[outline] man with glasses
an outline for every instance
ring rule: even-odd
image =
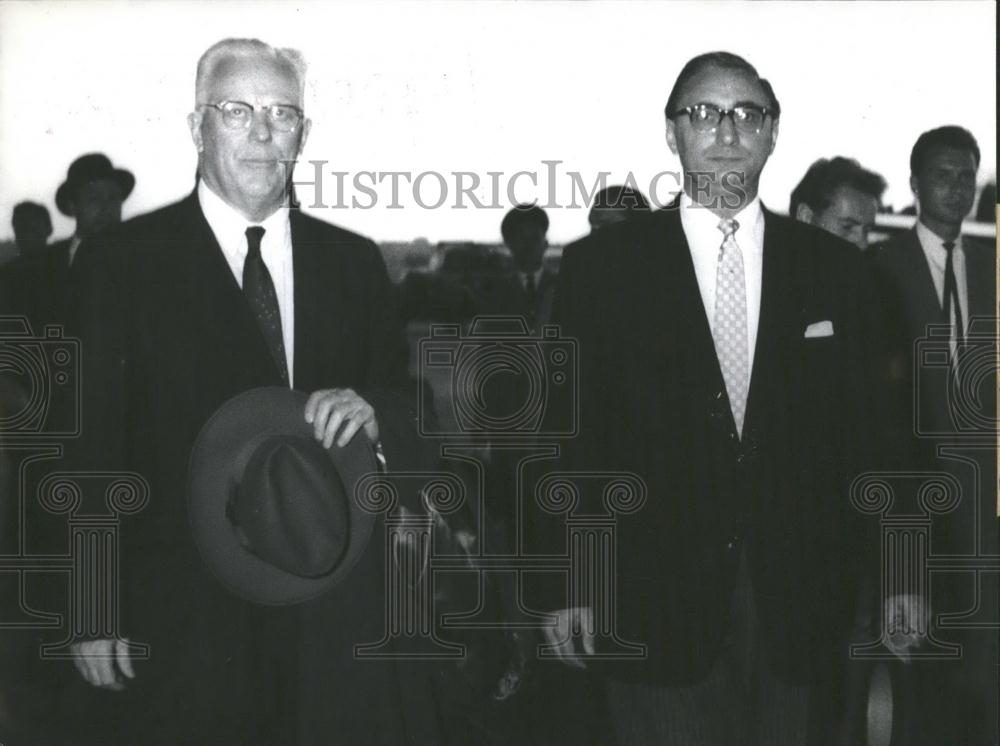
[[[863,547],[850,500],[850,481],[873,458],[878,392],[864,364],[877,343],[872,337],[871,291],[860,261],[827,232],[769,213],[758,197],[759,178],[777,141],[781,109],[772,89],[747,60],[721,51],[695,57],[682,69],[666,104],[666,141],[683,166],[684,192],[671,207],[600,230],[565,251],[554,313],[563,333],[580,341],[581,434],[564,445],[568,472],[627,471],[641,476],[648,494],[643,508],[617,519],[614,628],[587,608],[562,608],[549,638],[567,662],[606,674],[606,695],[619,744],[792,746],[818,742],[832,735],[837,676],[845,659]],[[606,512],[583,481],[577,514]],[[646,646],[641,657],[620,656],[620,641]],[[583,633],[559,636],[576,622]]]
[[[406,468],[412,419],[405,407],[406,347],[392,309],[389,279],[378,249],[371,241],[288,208],[291,169],[312,126],[304,114],[305,63],[295,50],[276,49],[258,40],[226,39],[207,50],[198,63],[195,108],[187,119],[199,162],[197,189],[181,201],[127,222],[105,239],[85,273],[85,311],[80,330],[85,357],[84,458],[90,469],[128,469],[150,481],[150,503],[121,523],[120,633],[149,647],[149,660],[136,660],[127,640],[95,639],[74,645],[75,661],[96,715],[76,734],[97,743],[318,744],[337,738],[353,744],[391,745],[415,740],[401,697],[427,697],[428,687],[404,687],[391,676],[391,664],[354,664],[353,645],[383,637],[381,557],[359,563],[341,589],[299,607],[269,610],[232,597],[200,561],[187,525],[186,482],[191,445],[215,409],[238,393],[261,386],[288,386],[311,394],[302,415],[323,445],[344,444],[362,431],[399,467]]]

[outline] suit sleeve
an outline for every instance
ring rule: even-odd
[[[370,360],[368,374],[364,389],[360,393],[374,408],[379,426],[380,440],[390,471],[417,471],[433,468],[433,445],[421,438],[418,417],[418,387],[421,383],[410,376],[408,370],[408,346],[397,305],[397,298],[391,285],[383,258],[374,243],[367,242],[365,254],[370,304],[368,336],[370,347]]]
[[[579,394],[575,411],[576,433],[559,439],[560,454],[556,468],[560,475],[565,475],[577,498],[573,513],[591,513],[601,498],[585,493],[586,483],[574,479],[571,474],[590,470],[603,459],[592,458],[604,432],[601,425],[608,420],[601,412],[605,405],[600,340],[600,327],[596,317],[593,277],[600,248],[584,241],[567,247],[564,252],[555,289],[552,320],[560,329],[560,338],[575,341],[577,358],[575,385]],[[528,554],[564,556],[568,550],[566,543],[566,514],[549,514],[536,504],[532,504],[528,517],[526,536]],[[568,583],[566,577],[557,572],[532,573],[526,580],[526,597],[530,606],[544,610],[566,608]],[[571,423],[554,422],[552,429],[557,432],[569,432]]]

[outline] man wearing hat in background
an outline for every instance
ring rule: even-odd
[[[103,153],[91,153],[77,158],[70,166],[66,179],[57,191],[55,199],[57,207],[62,214],[75,218],[76,224],[73,236],[53,244],[53,253],[68,267],[74,263],[78,249],[83,241],[120,223],[122,205],[134,189],[135,179],[130,171],[113,167],[111,162]]]
[[[28,316],[37,334],[45,324],[65,324],[70,322],[71,296],[75,285],[73,268],[81,243],[120,223],[122,205],[134,188],[135,178],[128,170],[116,168],[103,153],[91,153],[79,157],[70,166],[65,180],[56,191],[55,201],[60,212],[77,220],[73,236],[49,245],[36,246],[30,251],[22,251],[19,257],[4,269],[2,286],[6,296],[2,312]]]
[[[377,527],[359,563],[329,592],[295,606],[271,608],[247,603],[201,559],[189,526],[187,473],[195,438],[223,402],[260,386],[294,389],[300,398],[296,415],[307,436],[326,449],[380,443],[391,466],[406,470],[416,437],[413,410],[407,405],[406,346],[392,309],[390,283],[378,249],[370,240],[289,209],[290,164],[299,156],[312,123],[304,115],[305,64],[298,51],[274,48],[258,40],[226,39],[209,48],[198,62],[194,108],[187,121],[198,156],[198,187],[183,200],[137,218],[80,249],[85,416],[79,457],[90,469],[125,468],[143,475],[152,487],[148,506],[121,526],[120,634],[150,646],[149,660],[134,660],[126,640],[99,639],[77,644],[75,666],[94,694],[85,733],[98,743],[317,744],[336,738],[355,744],[421,743],[403,698],[426,695],[430,687],[404,687],[392,675],[394,664],[354,662],[353,645],[381,639],[383,570]],[[250,472],[234,469],[232,513],[254,553],[294,575],[324,574],[346,563],[332,552],[315,566],[300,563],[251,527],[261,494],[238,487]],[[253,412],[262,430],[274,426],[274,417],[263,406]]]
[[[81,156],[71,164],[66,178],[57,191],[55,200],[58,208],[63,214],[77,218],[73,236],[46,246],[42,245],[29,252],[22,251],[19,257],[4,268],[2,286],[4,291],[3,312],[27,316],[37,331],[45,324],[66,324],[69,320],[75,271],[71,271],[78,250],[82,242],[121,222],[121,208],[136,183],[134,177],[128,170],[114,168],[105,154],[94,153]]]

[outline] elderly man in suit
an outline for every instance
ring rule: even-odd
[[[391,664],[354,664],[353,645],[382,638],[381,553],[362,562],[336,591],[297,607],[269,610],[232,597],[201,563],[186,523],[186,472],[192,445],[204,423],[220,405],[238,393],[261,386],[285,386],[311,393],[302,415],[325,446],[349,441],[362,430],[396,467],[405,468],[413,426],[405,386],[405,344],[392,310],[389,279],[378,248],[369,240],[289,208],[291,165],[302,151],[312,123],[304,114],[305,65],[300,53],[253,40],[227,39],[210,47],[198,61],[194,109],[187,119],[199,161],[197,189],[180,201],[124,223],[92,251],[84,244],[83,314],[80,327],[85,359],[85,421],[81,456],[90,468],[128,468],[151,483],[150,504],[121,528],[120,633],[151,648],[149,660],[134,660],[125,639],[94,639],[74,646],[79,674],[102,694],[94,708],[102,714],[90,731],[100,743],[317,744],[341,737],[355,744],[395,744],[417,740],[401,698],[426,695],[426,688],[404,687],[393,677]]]
[[[959,506],[948,515],[935,517],[932,540],[935,553],[963,556],[997,556],[995,430],[996,400],[996,243],[962,236],[962,223],[973,208],[980,153],[973,134],[958,126],[944,126],[922,133],[910,151],[910,185],[918,203],[918,219],[914,228],[875,248],[874,260],[893,332],[887,373],[893,385],[895,405],[906,414],[898,440],[909,442],[919,470],[950,473],[962,488]],[[997,644],[995,628],[976,630],[940,630],[936,636],[965,645],[961,661],[919,660],[897,672],[899,681],[909,690],[904,706],[912,713],[904,721],[906,743],[997,743]],[[998,623],[996,575],[970,576],[952,573],[933,577],[929,605],[935,617],[978,609],[972,623]],[[945,352],[946,365],[928,365],[920,352],[935,326],[944,333],[937,337],[938,352]]]
[[[684,168],[684,190],[672,207],[605,228],[583,239],[563,256],[554,318],[580,344],[581,434],[564,445],[569,472],[628,471],[641,476],[649,494],[643,509],[617,522],[616,637],[646,646],[643,658],[601,661],[603,637],[595,634],[591,608],[562,608],[548,635],[567,662],[590,666],[606,675],[606,694],[619,744],[752,745],[769,746],[814,743],[831,732],[828,693],[844,663],[865,546],[849,496],[851,482],[878,454],[872,420],[880,406],[870,351],[877,346],[874,295],[860,255],[830,233],[770,213],[757,197],[760,175],[777,142],[780,108],[770,84],[743,58],[719,51],[691,59],[678,76],[666,106],[666,141]],[[580,511],[602,512],[582,485]]]

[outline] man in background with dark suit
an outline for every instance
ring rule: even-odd
[[[13,209],[11,222],[15,237],[16,248],[19,255],[24,255],[45,248],[53,230],[51,220],[48,209],[43,205],[28,200],[17,204]]]
[[[904,413],[898,439],[910,444],[918,470],[950,473],[961,487],[960,505],[950,514],[934,518],[931,550],[936,554],[980,557],[997,555],[996,518],[996,384],[996,243],[962,235],[962,223],[973,208],[980,154],[973,134],[958,126],[944,126],[920,134],[910,156],[910,185],[918,203],[918,219],[914,228],[875,248],[874,260],[893,333],[886,373],[894,387],[894,405]],[[994,744],[997,737],[997,643],[995,625],[992,629],[935,632],[938,637],[964,645],[961,661],[915,660],[897,678],[910,689],[901,700],[909,714],[901,720],[907,744]],[[979,608],[973,622],[997,625],[996,574],[938,573],[932,579],[930,607],[934,619]],[[947,364],[929,366],[920,352],[934,326],[944,331],[937,344]],[[969,405],[979,415],[969,419]]]
[[[569,663],[583,663],[606,675],[607,699],[619,744],[792,746],[830,738],[837,680],[845,659],[865,545],[848,493],[852,478],[875,461],[879,398],[870,352],[877,348],[874,293],[859,255],[829,233],[770,213],[758,199],[759,177],[777,142],[780,108],[770,84],[744,59],[722,51],[695,57],[682,69],[666,104],[666,140],[684,168],[684,192],[670,208],[602,229],[577,243],[562,259],[554,319],[580,345],[580,436],[566,441],[564,466],[571,472],[628,471],[642,477],[648,491],[645,507],[617,522],[616,628],[619,639],[647,646],[643,659],[605,662],[585,655],[603,653],[590,608],[563,608],[549,637]],[[598,497],[582,493],[580,512],[603,513]],[[561,636],[576,623],[583,634]]]
[[[477,298],[477,310],[479,314],[519,316],[523,318],[529,329],[537,329],[548,321],[550,316],[556,275],[543,266],[543,257],[548,245],[546,234],[549,226],[548,217],[544,210],[536,205],[519,204],[508,211],[501,222],[501,235],[513,261],[514,271],[499,278],[483,289],[481,297]]]
[[[111,162],[103,153],[91,153],[79,157],[70,166],[66,179],[57,191],[55,201],[60,212],[75,219],[76,223],[73,237],[53,243],[53,250],[68,268],[76,260],[77,250],[82,242],[120,223],[122,206],[134,188],[135,179],[130,171],[113,167]]]
[[[377,247],[369,240],[289,208],[291,170],[312,125],[304,113],[305,64],[298,51],[274,48],[258,40],[226,39],[209,48],[198,62],[194,109],[187,119],[199,160],[197,189],[179,202],[128,221],[95,245],[83,244],[81,335],[85,364],[83,462],[93,469],[127,469],[145,476],[152,490],[148,507],[121,525],[121,634],[151,647],[149,661],[133,660],[126,639],[98,639],[75,644],[75,665],[83,679],[103,694],[93,708],[101,715],[79,728],[98,743],[325,744],[332,738],[382,746],[417,741],[400,699],[427,696],[427,688],[404,687],[391,677],[391,664],[355,664],[352,645],[380,639],[383,625],[381,552],[373,545],[346,582],[330,593],[300,606],[269,610],[231,596],[201,563],[186,523],[186,475],[191,446],[208,417],[235,394],[261,386],[284,386],[311,393],[302,415],[326,448],[364,433],[397,468],[405,468],[413,415],[406,402],[406,347],[394,315],[387,272]]]
[[[77,158],[69,167],[66,179],[56,191],[56,203],[61,213],[76,218],[74,234],[68,238],[24,252],[3,271],[3,282],[8,296],[3,302],[3,312],[26,315],[39,334],[45,324],[67,324],[73,303],[72,295],[76,286],[74,265],[79,247],[83,242],[120,223],[122,205],[133,189],[135,180],[131,172],[113,167],[111,162],[103,153],[91,153]]]

